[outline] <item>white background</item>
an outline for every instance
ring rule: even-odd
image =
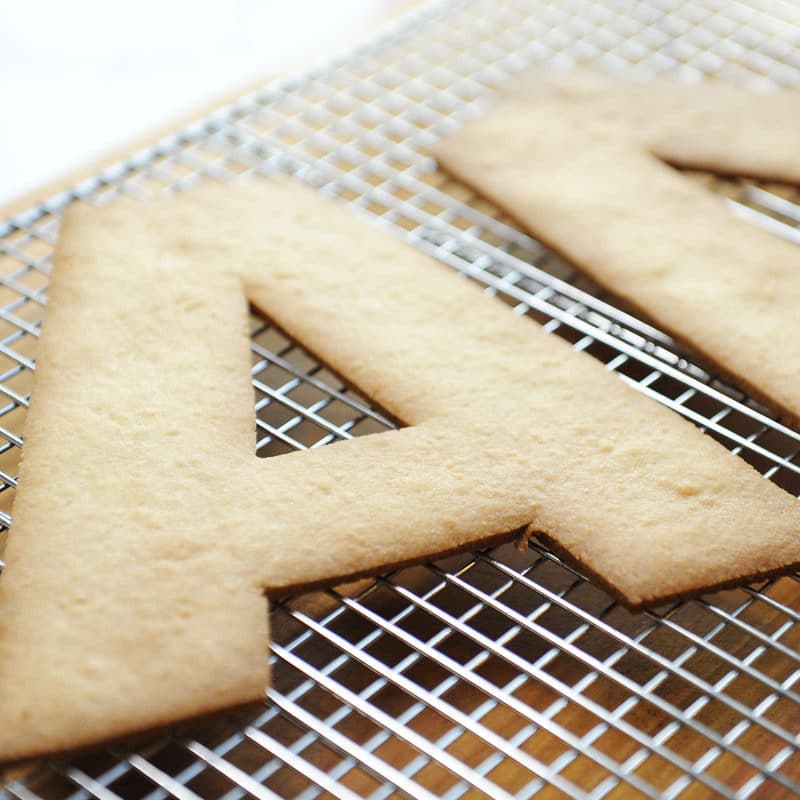
[[[105,154],[258,79],[308,61],[359,39],[357,34],[398,7],[397,0],[216,0],[137,0],[133,3],[102,0],[0,0],[0,203],[36,189]]]

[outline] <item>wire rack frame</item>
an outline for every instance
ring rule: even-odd
[[[273,684],[265,704],[157,738],[72,759],[51,760],[7,777],[0,798],[180,798],[371,797],[454,798],[793,797],[800,793],[800,590],[796,575],[635,615],[535,541],[526,554],[505,546],[395,572],[318,594],[287,598],[273,606]],[[0,226],[0,522],[7,525],[35,350],[60,210],[73,201],[105,202],[119,192],[143,195],[186,188],[198,181],[289,171],[486,287],[487,291],[598,358],[635,388],[690,419],[788,491],[800,494],[800,436],[697,362],[661,332],[622,308],[485,202],[437,171],[428,146],[483,108],[494,87],[531,65],[588,61],[610,71],[667,72],[690,82],[710,73],[740,84],[800,85],[800,11],[782,2],[529,1],[516,3],[440,2],[424,7],[357,50],[250,96]],[[253,318],[252,343],[258,454],[268,456],[386,429],[394,424],[262,319]],[[782,187],[693,176],[728,197],[733,212],[796,242],[800,236],[798,194]]]

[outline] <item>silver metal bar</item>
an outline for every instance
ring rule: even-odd
[[[758,715],[742,704],[722,693],[722,684],[726,677],[746,672],[753,674],[745,662],[737,662],[736,671],[725,676],[712,686],[699,679],[675,663],[659,657],[651,651],[647,651],[631,641],[629,647],[638,651],[659,663],[672,673],[678,675],[705,693],[700,700],[713,697],[721,701],[740,713],[750,724],[764,726],[775,736],[783,739],[789,744],[795,744],[795,739],[778,726],[773,725],[765,718]],[[479,598],[485,605],[494,605],[493,601],[482,592],[454,575],[444,575],[446,580],[458,584],[461,588]],[[534,622],[530,621],[525,625],[521,616],[516,612],[506,608],[504,613],[521,625],[546,638],[550,639],[552,635]],[[561,640],[558,647],[590,665],[598,668],[593,659],[565,640]],[[713,648],[710,642],[701,640],[685,630],[681,630],[681,634],[697,641],[702,641],[705,649],[713,650],[716,655],[730,657],[718,648]],[[725,743],[730,751],[734,752],[753,766],[759,769],[764,768],[751,760],[749,755],[732,747],[733,740],[729,739]],[[685,720],[694,716],[665,702],[664,706],[676,717],[684,716]],[[622,679],[622,676],[605,662],[605,674],[616,679]],[[776,682],[770,680],[769,684],[778,694],[788,694]],[[606,625],[606,632],[618,638],[612,627]],[[767,679],[762,675],[760,680],[767,685]],[[701,731],[707,736],[710,732],[707,728]],[[712,741],[716,741],[716,735],[708,736]],[[638,687],[628,686],[633,691],[638,691]],[[659,620],[664,624],[669,624],[669,620]],[[576,613],[580,613],[578,609],[572,609]]]
[[[436,696],[414,683],[395,669],[387,670],[381,662],[360,649],[351,647],[347,641],[300,612],[294,612],[294,616],[316,633],[334,644],[351,658],[367,666],[379,675],[384,675],[387,680],[403,689],[405,692],[423,703],[425,707],[434,709],[460,727],[478,736],[495,747],[499,753],[525,766],[548,783],[563,791],[575,793],[578,788],[569,782],[560,781],[544,764],[509,746],[507,742],[486,727],[477,723],[469,716],[442,701]],[[433,653],[432,649],[419,643],[418,648],[427,655]],[[654,797],[644,783],[636,787]],[[352,605],[350,600],[342,600],[347,605]]]
[[[782,216],[796,223],[800,223],[800,205],[790,201],[785,198],[756,186],[747,186],[745,190],[744,196],[747,202]]]
[[[294,401],[284,394],[273,390],[268,386],[257,380],[253,380],[254,387],[272,399],[280,402],[280,404],[297,412],[301,419],[309,420],[313,422],[318,426],[339,439],[350,439],[353,437],[338,426],[334,425],[311,409],[306,407],[301,404]]]
[[[449,626],[455,627],[462,633],[520,669],[545,682],[553,679],[526,663],[507,648],[497,645],[478,632],[460,624],[448,614],[415,595],[404,587],[391,583],[393,589],[410,602],[423,608]],[[578,660],[596,669],[600,669],[633,693],[639,692],[639,686],[616,671],[604,669],[602,663],[536,623],[528,623],[529,628]],[[649,695],[648,702],[681,720],[686,727],[692,728],[709,740],[718,744],[724,744],[723,740],[711,729],[697,722],[674,706],[656,695]],[[566,684],[560,684],[559,689],[573,700],[602,718],[607,716],[606,710],[585,698],[579,699]],[[763,773],[767,768],[749,753],[731,745],[727,748],[743,761]],[[713,691],[699,679],[672,664],[670,668],[700,688]],[[762,719],[760,724],[788,742],[793,744],[792,739],[786,732]],[[779,775],[771,775],[773,779],[794,791],[800,792],[800,785],[786,779]],[[728,698],[727,702],[746,715],[752,716],[752,712]],[[503,612],[519,623],[522,618],[507,607]],[[620,728],[630,735],[631,731],[620,724]],[[456,581],[455,576],[447,575],[447,580]],[[481,599],[491,605],[488,597],[484,595]],[[650,652],[650,657],[655,658],[657,654]],[[664,758],[666,751],[658,753]],[[467,585],[460,581],[461,588]]]
[[[258,800],[280,800],[279,796],[252,779],[249,775],[242,770],[234,766],[224,758],[195,740],[188,739],[183,742],[186,749],[198,756],[201,760],[237,784]],[[318,770],[312,771],[309,765],[304,765],[305,773],[337,795],[336,787],[329,787],[326,776]],[[287,763],[287,750],[278,743],[273,741],[270,746],[274,753],[276,749]],[[355,795],[342,793],[337,794],[344,800],[350,800]]]
[[[462,669],[459,664],[441,653],[430,649],[395,625],[388,623],[372,612],[348,598],[342,598],[341,602],[365,616],[374,624],[390,632],[395,637],[410,644],[433,660],[443,664],[463,681],[474,685],[490,696],[494,696],[501,703],[545,730],[570,744],[586,749],[560,726],[554,724],[544,715],[539,714],[500,689],[476,675]],[[458,620],[449,615],[436,613],[428,601],[418,597],[408,597],[405,589],[394,584],[389,584],[413,605],[422,607],[441,619],[448,627],[476,640],[486,651],[494,653],[501,651],[513,661],[515,657],[502,647],[469,629]],[[545,684],[553,686],[566,698],[583,706],[599,719],[607,719],[607,712],[591,701],[579,699],[563,685],[554,680],[535,664],[524,664],[519,673],[530,675]],[[698,773],[695,777],[706,782],[717,791],[724,793],[724,787]],[[637,731],[622,723],[617,726],[623,732],[637,739]],[[678,766],[688,771],[689,764],[678,759]],[[673,760],[673,753],[659,753],[667,760]],[[618,769],[607,762],[614,774],[618,774]],[[640,742],[649,746],[645,737],[639,736]],[[626,777],[619,773],[621,780]]]
[[[179,800],[202,800],[196,793],[151,763],[145,758],[138,754],[131,754],[126,756],[128,763],[136,770],[161,787],[171,796]]]
[[[446,751],[436,747],[428,740],[410,729],[397,725],[394,719],[379,709],[364,702],[359,696],[328,678],[305,662],[279,647],[274,648],[277,655],[341,698],[346,703],[391,731],[394,735],[410,744],[432,760],[453,771],[475,788],[501,800],[511,800],[511,795],[484,779]]]
[[[64,774],[71,780],[81,787],[92,796],[100,800],[122,800],[118,795],[90,777],[78,769],[72,767],[64,770]]]
[[[395,427],[394,423],[350,394],[346,394],[332,388],[312,375],[301,372],[290,362],[274,354],[270,353],[255,343],[251,343],[252,351],[262,357],[266,362],[274,364],[295,375],[301,380],[325,392],[332,398],[337,399],[350,406],[360,414],[373,419],[389,428]]]
[[[425,790],[415,782],[410,781],[398,770],[383,763],[377,758],[342,735],[334,728],[322,726],[315,717],[274,691],[270,691],[271,700],[286,713],[294,717],[319,734],[345,753],[357,759],[360,763],[382,775],[410,798],[419,796],[420,800],[435,800],[435,796]],[[305,673],[315,674],[315,670],[299,659],[295,659],[292,664]],[[279,648],[279,656],[289,653]]]

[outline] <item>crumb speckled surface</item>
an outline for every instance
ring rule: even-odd
[[[263,596],[436,555],[529,526],[544,533],[634,605],[784,568],[800,560],[800,504],[685,421],[630,389],[603,367],[418,253],[298,185],[268,182],[238,187],[209,186],[175,199],[70,210],[59,245],[25,440],[25,457],[0,589],[0,759],[9,760],[84,745],[259,698],[267,685],[268,610]],[[246,298],[411,427],[266,460],[254,456]]]
[[[674,172],[659,159],[680,165],[800,182],[797,136],[800,125],[800,93],[788,91],[762,96],[711,82],[687,87],[660,80],[643,84],[615,82],[598,75],[580,71],[562,76],[541,74],[516,83],[490,112],[437,144],[436,158],[448,170],[478,190],[603,285],[690,346],[751,393],[781,411],[790,422],[800,420],[800,340],[797,323],[797,299],[800,295],[800,248],[734,218],[722,199]]]

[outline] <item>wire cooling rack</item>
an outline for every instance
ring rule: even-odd
[[[279,797],[460,798],[795,797],[800,791],[800,588],[796,575],[634,615],[535,541],[524,555],[508,545],[387,574],[377,578],[273,605],[273,685],[262,705],[137,743],[124,743],[87,756],[50,760],[7,776],[0,798],[126,799]],[[439,172],[429,154],[430,143],[481,110],[494,87],[531,64],[588,61],[610,71],[667,72],[689,81],[711,72],[734,83],[800,85],[800,10],[783,2],[531,0],[517,3],[449,2],[430,4],[358,49],[297,77],[273,84],[0,226],[0,474],[3,523],[7,523],[51,254],[61,209],[77,199],[101,202],[119,192],[143,194],[185,187],[208,178],[231,180],[242,174],[287,171],[341,199],[485,287],[519,314],[528,314],[601,360],[634,387],[690,419],[788,491],[800,494],[800,435],[701,366],[662,333],[634,317],[513,225],[491,205]],[[275,455],[383,429],[393,424],[266,322],[254,316],[252,353],[260,455]],[[800,238],[800,196],[784,187],[695,176],[728,197],[734,212],[793,240]]]

